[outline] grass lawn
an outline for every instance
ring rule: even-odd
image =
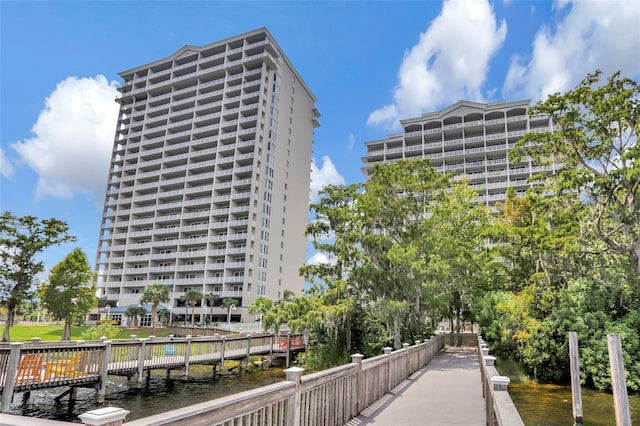
[[[38,337],[45,341],[59,341],[63,330],[63,325],[16,325],[11,327],[10,336],[12,342],[23,342],[30,341],[33,337]],[[139,338],[148,337],[151,333],[151,328],[146,328],[140,329],[122,328],[115,339],[128,339],[133,333]],[[71,335],[71,340],[80,340],[82,335],[89,327],[80,327],[72,326]],[[156,328],[156,337],[167,337],[168,333],[167,329],[163,328]]]

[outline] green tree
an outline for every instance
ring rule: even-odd
[[[82,323],[86,314],[97,305],[95,281],[95,275],[84,252],[80,248],[76,248],[53,268],[49,276],[49,282],[42,285],[39,292],[43,305],[56,319],[65,321],[61,340],[70,340],[72,323]]]
[[[191,307],[191,321],[192,325],[195,325],[194,319],[195,317],[195,306],[200,304],[203,299],[203,294],[196,290],[189,290],[179,299],[187,306]]]
[[[282,299],[282,301],[287,302],[288,302],[292,301],[295,297],[295,293],[292,291],[288,289],[284,289]]]
[[[146,309],[142,306],[130,305],[125,312],[125,314],[129,319],[133,319],[133,327],[137,328],[139,324],[139,318],[146,315],[147,313]]]
[[[221,306],[225,308],[227,311],[227,325],[230,325],[231,311],[232,309],[236,308],[239,304],[238,300],[237,300],[233,298],[224,298],[221,303]]]
[[[484,249],[488,240],[490,225],[492,219],[490,211],[483,205],[475,202],[477,194],[466,182],[461,181],[457,183],[451,183],[448,191],[438,191],[428,219],[431,231],[421,238],[430,240],[425,245],[431,246],[439,254],[432,256],[437,273],[442,273],[440,280],[441,289],[447,297],[449,305],[448,313],[456,318],[456,330],[461,330],[461,319],[463,312],[468,312],[471,301],[483,290],[488,279],[487,267],[494,260],[489,252]],[[443,262],[447,267],[442,267]]]
[[[158,310],[158,314],[160,319],[163,324],[168,324],[171,318],[171,312],[169,309],[163,308]]]
[[[65,242],[75,241],[75,237],[68,234],[68,224],[55,218],[39,220],[33,216],[16,217],[8,211],[0,215],[0,305],[8,310],[2,338],[3,342],[10,341],[10,329],[14,321],[15,310],[22,301],[32,299],[33,295],[35,277],[44,270],[44,263],[35,259],[40,252],[53,245],[58,245]]]
[[[352,333],[355,323],[354,319],[359,298],[357,292],[350,280],[353,269],[357,264],[360,254],[358,243],[362,228],[356,200],[361,189],[361,185],[338,186],[330,185],[321,190],[319,202],[312,204],[311,208],[315,219],[307,226],[306,235],[310,238],[315,249],[326,256],[327,261],[303,266],[299,271],[311,285],[306,297],[313,298],[310,304],[301,304],[295,307],[284,308],[285,318],[297,311],[303,316],[297,319],[306,330],[313,330],[313,339],[317,342],[329,343],[347,353],[352,347]],[[306,310],[315,305],[319,311],[313,312]],[[322,318],[322,322],[316,323],[318,318]],[[290,328],[292,319],[288,319]]]
[[[211,308],[210,319],[210,323],[213,317],[213,309],[216,304],[220,299],[220,296],[216,293],[209,293],[204,296],[204,298],[208,303]]]
[[[264,323],[266,328],[274,328],[277,332],[283,324],[287,324],[290,331],[294,333],[321,327],[323,322],[322,305],[319,296],[306,296],[304,297],[297,297],[290,302],[277,304],[264,315]]]
[[[640,131],[640,86],[636,81],[613,74],[604,84],[600,84],[601,70],[589,75],[574,89],[563,94],[555,94],[530,109],[530,114],[545,114],[551,116],[555,127],[553,131],[542,133],[529,133],[517,143],[511,158],[516,160],[523,154],[530,155],[538,164],[555,166],[559,170],[552,180],[553,186],[546,188],[561,197],[575,192],[595,208],[595,217],[591,224],[594,235],[607,244],[610,250],[626,258],[633,278],[640,274],[640,149],[637,136]]]
[[[141,304],[145,304],[152,303],[151,312],[152,334],[156,335],[155,334],[158,306],[162,303],[169,301],[169,288],[162,284],[153,284],[146,287],[143,292],[140,301]]]
[[[486,280],[484,270],[486,262],[483,248],[486,242],[484,230],[491,219],[489,212],[482,205],[474,205],[477,194],[463,181],[458,182],[432,168],[427,160],[410,160],[376,167],[357,202],[360,217],[367,218],[361,237],[362,256],[351,276],[385,320],[388,329],[394,337],[394,346],[399,347],[403,341],[423,338],[438,317],[447,310],[459,317],[471,298],[478,283]]]
[[[273,306],[273,301],[263,296],[256,298],[256,300],[249,306],[248,310],[249,314],[259,316],[259,326],[261,332],[262,330],[262,323],[263,317]]]

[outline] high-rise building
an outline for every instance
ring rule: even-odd
[[[364,163],[363,171],[368,176],[375,164],[392,162],[405,159],[429,158],[431,165],[441,172],[453,172],[456,179],[466,177],[478,194],[478,201],[493,207],[496,202],[504,201],[507,188],[512,187],[522,196],[531,183],[526,182],[530,177],[541,172],[552,173],[554,168],[537,166],[527,156],[516,164],[509,161],[508,156],[514,145],[526,132],[544,132],[553,129],[551,119],[547,116],[530,117],[527,113],[530,101],[482,103],[461,101],[443,110],[401,121],[403,133],[390,135],[386,139],[366,142],[367,155],[361,159]]]
[[[305,283],[298,270],[305,262],[306,241],[304,233],[307,222],[313,132],[320,114],[314,106],[316,99],[267,29],[263,28],[201,47],[185,46],[169,57],[122,72],[120,107],[106,192],[96,264],[99,289],[110,305],[112,317],[116,302],[121,307],[138,303],[145,286],[158,283],[168,286],[171,300],[167,304],[174,320],[184,319],[191,312],[180,299],[189,289],[237,300],[237,309],[232,312],[232,321],[255,319],[246,315],[246,308],[260,295],[276,300],[283,297],[285,288],[299,294]],[[195,308],[195,321],[202,321],[204,314],[213,315],[214,321],[227,322],[227,309],[208,305]]]

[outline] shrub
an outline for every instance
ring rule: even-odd
[[[117,321],[109,320],[111,321],[103,320],[97,325],[88,329],[82,335],[82,339],[87,340],[97,340],[101,337],[107,337],[108,339],[112,339],[116,337],[120,330],[117,326]]]

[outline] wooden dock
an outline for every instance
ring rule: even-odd
[[[142,384],[152,369],[165,369],[168,376],[172,370],[179,369],[183,375],[189,375],[189,365],[198,364],[218,366],[222,369],[226,360],[239,360],[248,364],[252,356],[270,357],[285,357],[288,363],[292,352],[303,351],[306,347],[305,335],[278,336],[268,333],[252,335],[227,335],[154,339],[142,338],[132,340],[10,343],[0,344],[0,390],[2,394],[1,412],[5,413],[9,411],[14,392],[29,392],[37,389],[68,386],[74,389],[78,387],[92,387],[96,389],[98,402],[104,402],[108,375],[124,375],[137,378],[137,383]]]

